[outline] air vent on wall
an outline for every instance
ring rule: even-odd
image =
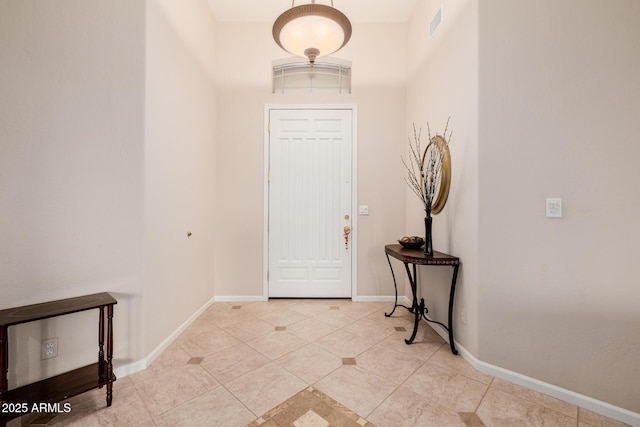
[[[430,37],[433,37],[442,21],[442,6],[441,6],[436,13],[432,19],[430,25]]]

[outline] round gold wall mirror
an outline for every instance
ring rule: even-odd
[[[436,184],[435,198],[432,203],[431,214],[437,214],[442,211],[447,201],[450,189],[451,177],[451,159],[448,144],[444,137],[437,134],[436,136],[432,137],[424,151],[421,162],[423,167],[425,166],[425,159],[430,158],[432,150],[436,150],[441,160],[439,180]],[[421,178],[421,187],[423,184]]]

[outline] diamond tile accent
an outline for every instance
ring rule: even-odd
[[[382,426],[405,427],[466,427],[544,425],[563,427],[631,427],[625,424],[512,383],[478,372],[462,358],[451,353],[448,344],[430,327],[422,322],[413,345],[406,345],[405,340],[413,327],[414,317],[408,312],[386,318],[384,311],[393,307],[386,303],[295,299],[245,303],[214,303],[197,319],[146,369],[118,380],[114,385],[114,403],[107,411],[104,407],[104,387],[68,399],[74,408],[70,413],[50,414],[30,414],[7,423],[12,427],[23,425],[60,425],[75,427],[111,425],[172,427],[198,425],[265,427],[369,427]]]
[[[330,425],[327,421],[312,410],[308,410],[303,416],[296,420],[293,424],[296,427],[327,427]]]
[[[351,427],[377,427],[354,412],[313,387],[308,387],[269,411],[251,423],[246,427],[281,427],[288,426],[311,427],[326,427],[330,426]]]
[[[466,427],[485,427],[485,425],[478,415],[474,412],[459,412],[458,414],[463,422],[464,422]]]

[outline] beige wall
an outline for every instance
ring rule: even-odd
[[[497,1],[436,2],[420,0],[408,25],[407,131],[413,122],[440,130],[451,115],[453,180],[450,199],[444,211],[434,219],[434,245],[461,256],[462,268],[455,308],[455,338],[479,361],[639,413],[640,367],[637,362],[640,294],[633,269],[634,244],[640,235],[640,227],[634,219],[635,187],[640,175],[634,163],[640,151],[634,142],[639,129],[640,85],[636,76],[640,63],[639,37],[640,5],[634,1],[608,2]],[[433,300],[430,311],[435,317],[446,315],[446,294],[425,277],[420,288]],[[420,235],[423,213],[415,196],[407,190],[407,230]],[[563,197],[564,219],[544,218],[545,197]],[[428,38],[428,23],[441,4],[443,8],[443,23],[434,38]],[[428,271],[435,281],[447,279],[437,271]],[[460,312],[464,307],[467,324],[460,322]]]
[[[453,177],[450,201],[433,226],[435,247],[459,255],[463,261],[456,304],[456,335],[461,344],[478,360],[637,412],[640,391],[638,291],[632,262],[640,227],[635,220],[638,146],[640,91],[638,81],[640,5],[634,0],[604,1],[443,1],[420,0],[408,24],[355,24],[353,40],[337,55],[354,61],[352,95],[271,95],[271,61],[286,55],[271,41],[270,24],[216,24],[201,1],[179,6],[167,0],[97,2],[82,0],[11,0],[0,3],[0,145],[0,234],[0,308],[108,290],[116,295],[116,365],[121,366],[144,359],[212,297],[262,297],[263,176],[264,108],[266,104],[341,104],[358,105],[358,203],[370,206],[370,216],[358,218],[358,296],[384,296],[394,294],[382,246],[403,234],[422,234],[421,207],[404,185],[401,159],[412,122],[440,131],[451,116]],[[86,341],[95,341],[94,315],[87,313],[53,321],[11,329],[11,387],[94,359],[95,351],[83,351]],[[420,288],[433,297],[432,314],[438,318],[446,314],[446,291],[434,282],[448,279],[448,272],[437,271]],[[60,356],[44,363],[39,360],[40,339],[60,336]],[[564,218],[552,220],[544,217],[544,197],[563,197]],[[435,38],[429,40],[428,23],[439,4],[444,6],[443,23]],[[466,310],[467,325],[458,321],[461,308]]]
[[[412,126],[423,127],[423,145],[427,140],[427,123],[430,127],[432,135],[443,133],[448,119],[452,137],[449,144],[452,164],[452,177],[450,194],[444,210],[433,218],[433,249],[460,257],[462,263],[458,277],[454,310],[454,329],[457,341],[472,354],[477,353],[478,325],[478,284],[477,280],[478,262],[477,200],[478,196],[478,152],[477,129],[478,78],[477,55],[477,1],[463,1],[419,1],[408,25],[408,54],[407,113],[405,129],[406,138],[413,133]],[[420,270],[425,273],[420,282],[420,292],[425,297],[432,318],[445,322],[447,318],[451,270],[438,267],[424,267]],[[424,235],[424,210],[418,198],[407,187],[405,191],[407,203],[406,227],[409,234]],[[442,5],[442,23],[433,37],[429,37],[429,23]],[[460,314],[464,308],[466,324],[462,323]]]
[[[115,321],[117,362],[140,358],[142,354],[137,346],[141,333],[139,322],[142,270],[144,98],[144,1],[121,0],[109,2],[72,0],[50,2],[11,0],[0,4],[0,232],[0,309],[104,291],[111,291],[118,299]],[[65,371],[97,359],[97,311],[57,319],[10,328],[10,387],[24,384],[48,374]],[[59,337],[58,358],[40,361],[41,339]]]
[[[169,1],[60,1],[45,2],[15,0],[0,4],[0,61],[3,65],[0,83],[0,166],[1,234],[0,309],[109,290],[119,301],[115,309],[115,364],[125,372],[144,367],[144,360],[213,297],[216,112],[215,75],[215,22],[204,0],[181,4]],[[97,313],[90,312],[10,328],[10,388],[94,361],[97,355]],[[40,361],[40,340],[59,336],[59,356],[54,359]]]
[[[271,69],[273,60],[288,56],[272,41],[270,23],[237,24],[219,23],[219,138],[217,172],[217,205],[218,225],[215,258],[223,261],[216,264],[216,297],[263,297],[263,233],[264,109],[266,104],[343,104],[356,105],[358,114],[358,203],[369,205],[371,215],[358,217],[358,296],[393,296],[393,288],[382,246],[404,234],[404,194],[400,158],[403,146],[405,119],[405,50],[397,48],[404,45],[405,29],[403,24],[354,25],[354,35],[349,44],[337,56],[351,59],[353,67],[353,90],[351,95],[293,95],[271,94]]]
[[[637,219],[640,146],[637,139],[640,132],[640,25],[640,3],[634,0],[610,2],[591,0],[513,2],[509,0],[490,0],[479,3],[479,64],[479,311],[478,358],[489,363],[640,413],[640,333],[640,294],[636,266],[640,225]],[[563,219],[545,219],[545,197],[563,197]]]
[[[216,133],[215,37],[216,23],[205,1],[176,2],[172,0],[147,1],[146,40],[146,74],[144,238],[144,356],[155,349],[201,307],[213,298],[214,292],[213,276],[215,264],[213,253],[215,215]]]

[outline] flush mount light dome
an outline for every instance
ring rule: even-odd
[[[296,6],[286,11],[279,16],[274,23],[272,32],[275,42],[286,51],[294,55],[308,58],[311,63],[315,62],[316,58],[334,53],[345,45],[351,37],[352,29],[349,19],[341,12],[333,7],[333,0],[331,6],[319,4],[312,0],[312,3]]]

